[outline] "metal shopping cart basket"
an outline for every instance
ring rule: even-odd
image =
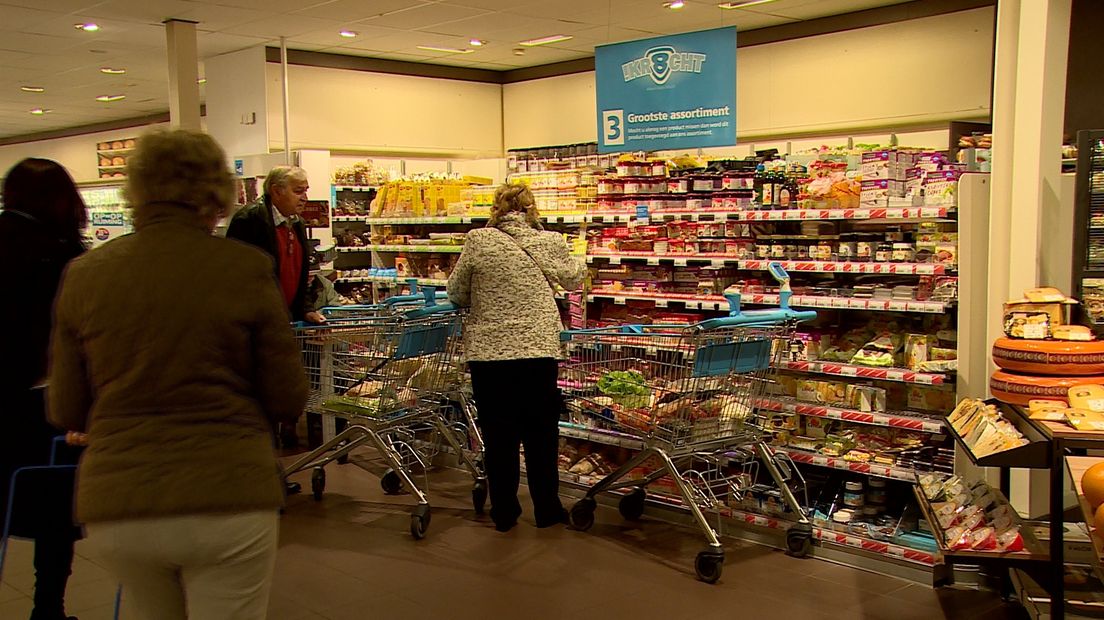
[[[382,313],[376,316],[338,321],[326,325],[299,327],[297,334],[313,383],[306,411],[334,416],[349,421],[349,426],[314,450],[302,456],[285,470],[285,475],[312,469],[311,487],[316,499],[320,499],[325,489],[325,465],[342,458],[364,443],[372,444],[390,467],[381,479],[381,485],[387,493],[398,493],[404,486],[416,497],[417,505],[412,513],[411,532],[415,538],[423,538],[430,522],[430,507],[425,495],[414,481],[411,473],[416,467],[425,468],[428,460],[413,440],[417,429],[441,429],[438,396],[444,388],[456,380],[448,378],[454,367],[450,357],[455,348],[448,345],[459,324],[459,315],[455,312],[440,311],[429,313]]]
[[[619,501],[619,510],[624,517],[635,520],[643,514],[647,485],[669,477],[679,504],[689,509],[709,544],[695,559],[697,577],[712,584],[720,578],[725,556],[717,534],[703,513],[703,509],[718,510],[724,496],[740,493],[747,480],[747,468],[728,467],[736,453],[754,453],[778,486],[784,502],[799,518],[786,537],[791,550],[806,552],[812,536],[811,524],[793,494],[774,454],[764,440],[764,429],[757,423],[754,405],[770,380],[772,363],[784,347],[798,322],[815,318],[816,313],[789,310],[789,277],[777,262],[770,269],[782,286],[780,309],[740,312],[738,293],[726,293],[733,308],[730,316],[690,325],[634,325],[563,332],[568,359],[561,367],[560,379],[573,423],[637,437],[643,448],[620,467],[593,485],[569,512],[572,527],[585,531],[593,525],[598,493],[631,488]]]

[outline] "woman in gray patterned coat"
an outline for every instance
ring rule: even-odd
[[[583,262],[571,256],[566,242],[559,233],[543,231],[531,192],[524,184],[502,185],[496,192],[489,225],[469,232],[460,258],[447,283],[451,302],[471,309],[464,327],[464,344],[484,441],[492,520],[499,531],[510,531],[523,511],[517,497],[520,476],[519,445],[524,445],[528,483],[537,527],[547,527],[567,520],[558,495],[558,422],[563,400],[557,385],[558,360],[561,356],[559,334],[563,328],[554,296],[555,284],[572,291],[580,286],[587,272]]]

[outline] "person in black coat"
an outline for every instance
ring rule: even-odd
[[[308,241],[305,226],[300,215],[306,205],[309,186],[305,169],[291,166],[277,166],[268,173],[263,185],[263,195],[257,202],[238,211],[231,220],[226,236],[252,245],[266,252],[273,258],[275,274],[292,320],[321,324],[326,320],[310,303],[310,256],[313,250]],[[296,447],[300,441],[293,426],[280,425],[278,436],[284,447]],[[295,493],[300,489],[297,483],[288,483],[288,493]]]
[[[61,275],[67,263],[84,251],[81,232],[87,221],[86,208],[71,178],[62,166],[50,160],[27,158],[16,164],[6,175],[3,185],[3,208],[0,212],[0,288],[6,292],[0,298],[0,324],[7,329],[0,341],[0,357],[4,362],[4,372],[0,373],[0,503],[0,519],[6,513],[11,475],[19,467],[48,464],[53,440],[61,433],[46,422],[44,397],[53,306]],[[64,620],[64,597],[78,531],[72,522],[72,489],[55,495],[69,499],[48,514],[34,516],[33,522],[21,528],[19,533],[35,538],[34,562],[36,574],[32,620]]]
[[[277,166],[270,171],[263,184],[263,195],[257,202],[238,211],[231,220],[226,236],[258,247],[273,257],[275,273],[289,310],[292,320],[323,323],[325,318],[308,303],[309,261],[312,249],[308,241],[305,226],[300,215],[307,202],[308,183],[306,173],[301,167]]]

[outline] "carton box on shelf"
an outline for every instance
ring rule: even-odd
[[[891,151],[885,150],[862,152],[861,159],[861,172],[863,180],[878,179],[890,179],[890,173]]]
[[[958,179],[962,173],[955,170],[940,170],[938,171],[928,171],[923,181],[924,206],[941,206],[952,207],[957,206],[957,195]]]
[[[889,190],[889,179],[883,178],[868,179],[864,178],[861,183],[860,202],[861,206],[871,207],[884,206],[888,204]]]

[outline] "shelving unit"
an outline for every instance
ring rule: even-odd
[[[867,425],[935,433],[945,432],[946,428],[943,420],[925,416],[914,412],[867,412],[850,409],[808,403],[789,398],[765,398],[758,401],[756,405],[760,410],[837,420]]]
[[[1066,456],[1065,461],[1066,468],[1073,482],[1081,509],[1084,522],[1091,526],[1095,523],[1094,512],[1085,497],[1082,488],[1081,482],[1084,472],[1094,465],[1104,462],[1104,457]],[[1104,582],[1104,541],[1101,537],[1101,532],[1091,531],[1089,536],[1093,551],[1091,557],[1094,570],[1099,578]]]
[[[786,446],[774,448],[776,452],[781,452],[786,454],[796,463],[816,466],[881,478],[910,482],[916,480],[917,470],[913,469],[871,462],[861,462],[849,461],[842,457],[833,457],[818,453]]]
[[[942,385],[948,381],[948,376],[943,374],[918,372],[897,368],[881,368],[842,363],[815,361],[784,361],[779,363],[778,368],[785,370],[839,377],[856,378],[934,386]]]
[[[865,299],[852,297],[841,297],[802,295],[793,295],[790,299],[790,305],[799,308],[815,308],[822,309],[941,314],[948,310],[949,304],[936,301],[930,301]],[[653,301],[660,309],[672,303],[678,303],[692,308],[719,311],[727,310],[729,305],[726,299],[720,295],[667,294],[642,292],[629,292],[599,288],[589,290],[588,300],[593,301],[598,298],[608,298],[619,304],[629,300],[640,301]],[[752,293],[743,293],[740,301],[744,305],[764,305],[777,306],[780,299],[778,294]]]
[[[136,138],[128,138],[109,142],[98,143],[96,152],[98,178],[120,180],[124,178],[121,174],[126,168],[126,160],[134,150]],[[118,162],[116,158],[124,161]]]

